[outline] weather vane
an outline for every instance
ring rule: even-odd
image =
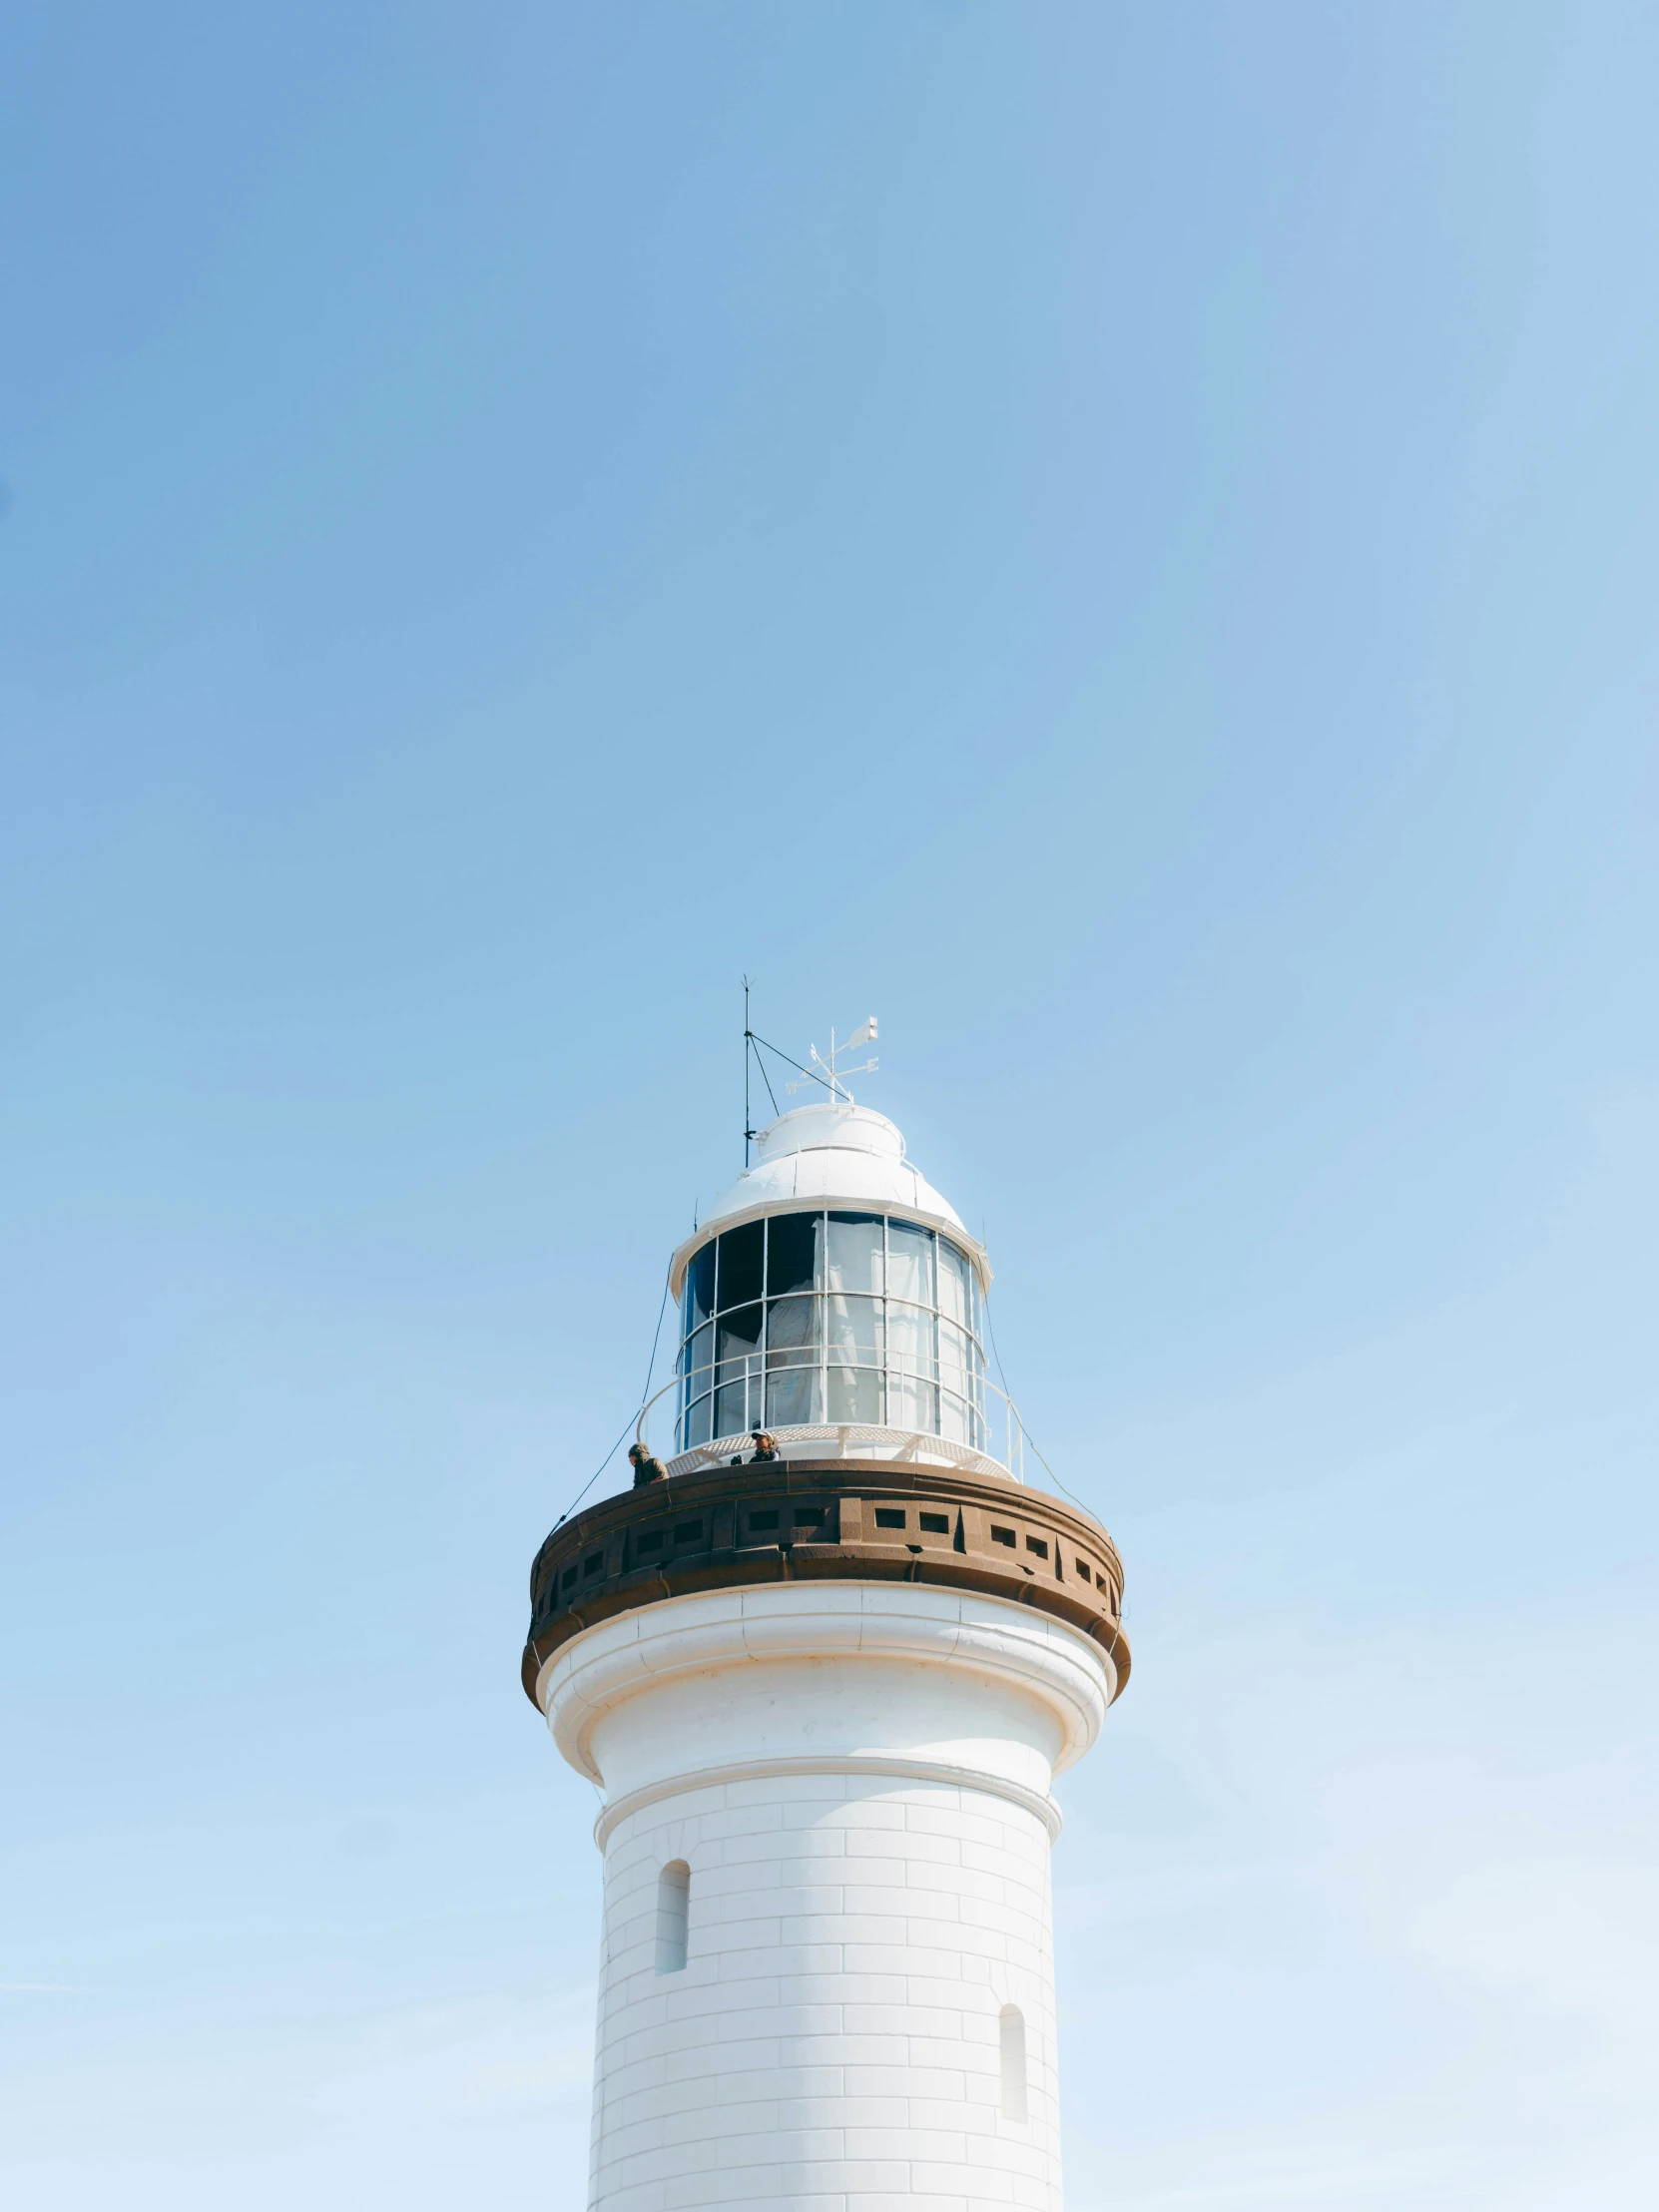
[[[844,1079],[848,1075],[875,1071],[879,1064],[873,1056],[859,1066],[843,1068],[838,1064],[842,1056],[877,1039],[877,1021],[872,1015],[838,1046],[832,1029],[828,1058],[811,1046],[809,1062],[804,1063],[758,1035],[750,1021],[751,977],[743,976],[745,1011],[744,1036],[745,1046],[744,1130],[746,1171],[751,1162],[751,1147],[758,1134],[752,1122],[750,1077],[753,1068],[759,1068],[775,1117],[780,1110],[763,1053],[769,1053],[795,1071],[795,1079],[786,1086],[791,1093],[811,1083],[829,1091],[832,1103],[856,1103]]]
[[[821,1055],[816,1044],[810,1047],[811,1069],[804,1069],[801,1075],[786,1086],[787,1091],[794,1092],[810,1082],[828,1085],[832,1100],[839,1098],[849,1105],[855,1102],[844,1080],[845,1075],[876,1071],[879,1062],[873,1057],[855,1067],[841,1069],[838,1065],[839,1056],[877,1040],[877,1020],[872,1014],[838,1048],[831,1028],[829,1056]]]

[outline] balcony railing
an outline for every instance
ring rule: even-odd
[[[767,1419],[764,1409],[767,1381],[779,1377],[778,1355],[757,1354],[723,1363],[719,1386],[723,1433],[687,1446],[679,1442],[688,1376],[676,1376],[645,1402],[637,1421],[635,1439],[649,1448],[651,1411],[665,1398],[676,1397],[676,1464],[712,1464],[751,1450],[754,1431],[768,1428],[788,1455],[822,1441],[835,1444],[835,1456],[862,1441],[875,1447],[875,1455],[911,1458],[931,1454],[951,1463],[991,1465],[1025,1481],[1025,1434],[1016,1403],[988,1378],[890,1356],[870,1361],[831,1359],[795,1370],[823,1376],[822,1405],[830,1374],[874,1377],[881,1387],[872,1411],[794,1422]],[[741,1424],[730,1421],[742,1405]]]

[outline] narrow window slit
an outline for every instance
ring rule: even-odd
[[[658,1892],[656,1948],[656,1972],[662,1974],[684,1970],[687,1964],[690,1869],[685,1861],[674,1861],[665,1865],[659,1877]]]
[[[1028,2115],[1025,2025],[1022,2012],[1016,2005],[1004,2005],[999,2016],[999,2030],[1001,2085],[1001,2113],[1006,2120],[1024,2122]]]

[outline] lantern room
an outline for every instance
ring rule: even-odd
[[[674,1397],[677,1468],[739,1455],[757,1430],[771,1431],[786,1456],[834,1450],[1007,1469],[1016,1458],[1014,1418],[985,1373],[984,1299],[991,1275],[985,1253],[951,1208],[907,1160],[901,1133],[882,1115],[839,1099],[785,1113],[761,1134],[759,1158],[674,1256],[670,1288],[680,1303],[681,1339]]]

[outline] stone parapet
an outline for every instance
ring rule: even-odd
[[[531,1575],[532,1618],[521,1671],[532,1703],[544,1668],[564,1643],[602,1621],[666,1599],[753,1584],[828,1581],[920,1583],[1014,1600],[1055,1616],[1104,1647],[1117,1691],[1127,1679],[1131,1658],[1121,1624],[1123,1568],[1106,1529],[1080,1509],[1006,1478],[933,1466],[796,1458],[786,1462],[713,1468],[624,1492],[554,1529],[536,1556]]]

